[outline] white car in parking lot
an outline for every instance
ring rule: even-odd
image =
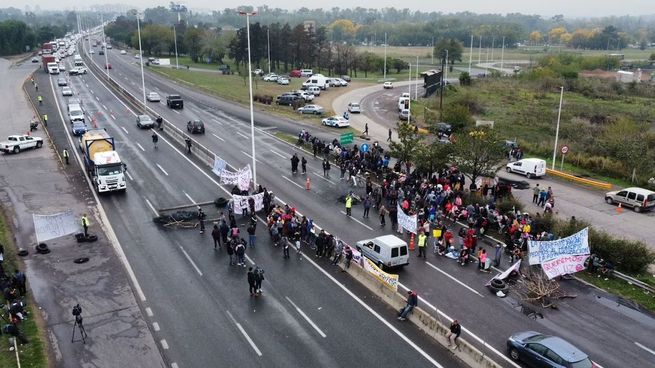
[[[289,85],[290,82],[288,78],[284,77],[278,77],[277,82],[280,85]]]
[[[269,82],[274,82],[278,80],[278,75],[273,73],[269,74],[268,74],[263,77],[263,80]]]
[[[341,128],[346,127],[350,127],[349,120],[348,120],[341,116],[331,116],[333,117],[329,117],[322,120],[322,125],[333,127]]]

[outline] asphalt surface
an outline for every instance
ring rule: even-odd
[[[652,364],[653,354],[640,346],[653,349],[649,342],[654,330],[652,317],[615,301],[612,297],[596,289],[572,282],[562,284],[567,293],[576,294],[577,298],[560,301],[558,311],[546,311],[544,320],[530,320],[518,310],[516,298],[496,299],[483,286],[492,276],[480,274],[471,267],[462,269],[449,260],[434,257],[429,261],[434,267],[421,262],[413,262],[409,267],[399,271],[401,283],[410,288],[417,288],[425,299],[426,307],[435,306],[447,316],[459,319],[467,330],[499,352],[503,353],[505,340],[511,333],[530,328],[565,337],[585,350],[604,367],[623,366],[627,355],[636,366]],[[380,229],[375,219],[362,219],[356,207],[353,218],[348,218],[341,213],[343,208],[336,198],[354,188],[338,179],[338,170],[332,170],[330,181],[320,176],[320,161],[309,158],[309,174],[312,180],[312,191],[304,190],[305,176],[290,174],[289,158],[296,148],[273,139],[263,129],[256,132],[259,181],[275,192],[276,196],[296,207],[322,227],[350,243],[365,238],[388,233],[386,229]],[[247,110],[201,94],[196,102],[197,93],[160,78],[148,75],[146,80],[147,86],[157,87],[162,95],[174,91],[186,96],[184,111],[170,111],[163,106],[157,110],[166,120],[185,121],[196,116],[203,116],[206,122],[216,122],[207,125],[207,135],[194,137],[237,168],[249,163],[248,137]],[[138,78],[138,68],[129,60],[122,61],[113,61],[115,68],[112,72],[129,81]],[[256,118],[256,126],[269,129],[272,117],[262,122]],[[127,82],[122,85],[137,94],[139,88]],[[614,354],[615,349],[620,349],[625,355]],[[475,341],[467,331],[469,339]]]
[[[163,367],[164,363],[139,306],[122,265],[99,223],[94,209],[95,201],[82,175],[62,166],[55,152],[55,148],[41,126],[32,134],[44,138],[44,148],[13,154],[0,154],[0,199],[12,223],[17,246],[28,249],[30,255],[21,259],[24,263],[28,282],[35,304],[32,311],[45,322],[48,350],[52,364],[57,367],[123,367],[125,363],[112,357],[129,356],[133,365],[141,367]],[[6,117],[0,128],[0,135],[24,134],[34,113],[22,89],[25,81],[31,100],[36,101],[37,90],[25,79],[42,64],[24,63],[10,66],[6,60],[0,59],[0,78],[3,82],[0,94]],[[54,214],[72,210],[77,218],[87,212],[91,220],[90,233],[98,235],[98,242],[78,244],[72,235],[53,239],[46,242],[51,251],[48,255],[37,254],[33,248],[36,243],[32,214]],[[55,102],[48,92],[48,76],[39,69],[36,73],[41,88],[38,93],[44,96],[43,106],[39,106],[40,113],[49,115],[51,125],[59,123],[54,110]],[[79,303],[82,307],[83,322],[88,336],[85,345],[81,342],[77,331],[77,342],[70,343],[74,318],[71,313],[72,307]],[[80,264],[72,262],[79,257],[88,257],[88,262]]]
[[[151,143],[150,132],[136,128],[134,115],[91,75],[69,77],[73,89],[82,99],[91,124],[105,129],[116,138],[117,150],[128,166],[128,191],[123,195],[101,196],[101,203],[146,297],[153,330],[167,361],[181,367],[213,366],[218,355],[225,366],[349,366],[365,364],[393,367],[412,361],[412,366],[463,366],[447,350],[437,345],[408,324],[399,323],[395,318],[395,312],[336,269],[303,257],[283,260],[281,250],[270,246],[264,226],[258,225],[258,248],[248,250],[247,255],[265,269],[264,296],[253,299],[247,292],[246,269],[228,265],[227,254],[214,250],[209,232],[200,235],[198,230],[164,230],[152,222],[155,209],[210,200],[227,195],[215,182],[216,178],[191,155],[186,154],[161,137],[156,151]],[[196,105],[188,97],[180,116],[160,105],[163,116],[183,128],[186,121],[199,115],[207,122],[207,134],[195,137],[200,143],[236,147],[235,152],[219,150],[228,162],[241,166],[250,160],[240,151],[247,146],[236,132],[247,134],[234,117],[217,113],[206,105]],[[280,171],[262,156],[261,177],[279,177]],[[258,139],[258,145],[289,147],[267,135]],[[120,63],[111,58],[116,53],[109,52],[114,73],[121,70]],[[61,135],[68,128],[65,122],[58,129]],[[289,195],[293,191],[285,181],[284,187]],[[209,218],[216,217],[217,212],[208,210]],[[64,98],[59,99],[64,112]],[[281,186],[275,193],[284,194]]]

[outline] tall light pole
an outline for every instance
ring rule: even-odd
[[[384,65],[383,76],[383,80],[386,81],[386,77],[387,61],[387,34],[385,31],[385,35],[384,52]]]
[[[408,100],[408,123],[411,123],[411,82],[412,78],[411,67],[411,61],[409,64],[408,79],[409,83],[408,88],[409,96],[410,96]]]
[[[101,20],[102,38],[101,49],[102,47],[105,58],[105,67],[107,78],[109,78],[109,68],[108,57],[108,53],[106,45],[106,39],[104,31],[104,23],[103,14],[101,14]]]
[[[501,68],[501,73],[503,72],[504,60],[505,41],[505,37],[503,37],[502,44],[501,59],[501,63],[500,70]]]
[[[555,164],[558,145],[558,138],[560,123],[561,114],[563,98],[563,92],[564,88],[562,85],[561,90],[558,115],[556,129],[556,133],[554,146],[552,167],[553,171],[555,168]]]
[[[253,180],[253,187],[256,188],[257,179],[256,174],[256,165],[255,144],[254,121],[253,91],[252,88],[252,76],[251,53],[251,48],[249,26],[249,20],[250,16],[256,15],[256,12],[248,12],[240,11],[238,15],[246,16],[247,32],[248,63],[249,94],[250,117],[251,129],[251,142],[252,158]]]
[[[177,46],[176,27],[177,23],[176,22],[173,26],[174,40],[175,49],[176,65],[176,69],[179,69],[178,52]],[[179,18],[179,14],[178,12],[178,16]]]
[[[271,26],[267,27],[267,42],[268,60],[268,72],[270,75],[271,71],[271,59],[270,40],[270,27]]]
[[[470,77],[471,71],[472,62],[473,48],[473,35],[471,35],[470,49],[469,58],[469,62],[468,71]]]
[[[444,73],[444,81],[448,80],[447,79],[448,64],[449,56],[449,51],[450,50],[446,49],[445,64],[445,69],[441,71]]]
[[[139,11],[135,12],[136,16],[138,33],[139,49],[139,56],[141,73],[142,87],[143,106],[143,110],[144,114],[145,114],[147,110],[146,105],[146,97],[145,84],[143,64],[143,55],[141,38],[140,33],[140,20],[139,18],[140,16],[138,12]]]
[[[417,54],[416,59],[416,69],[415,76],[416,74],[415,91],[415,99],[418,100],[418,82],[419,74],[418,70],[419,64],[419,58]]]

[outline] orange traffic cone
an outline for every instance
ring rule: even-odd
[[[311,188],[311,181],[309,177],[307,177],[306,182],[306,189],[308,192]]]
[[[412,251],[415,249],[414,233],[411,233],[410,239],[409,250]]]
[[[623,210],[622,207],[621,203],[619,203],[616,209],[616,212],[619,214],[621,214]]]

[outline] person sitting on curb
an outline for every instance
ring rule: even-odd
[[[407,302],[405,307],[401,309],[400,314],[398,318],[398,320],[402,321],[406,320],[409,313],[417,306],[418,300],[417,293],[414,291],[410,290],[409,289],[408,294]]]
[[[448,340],[448,345],[449,349],[454,343],[454,345],[453,349],[458,349],[459,345],[457,341],[461,333],[461,327],[457,320],[455,320],[451,323],[450,327],[450,331],[446,336]]]

